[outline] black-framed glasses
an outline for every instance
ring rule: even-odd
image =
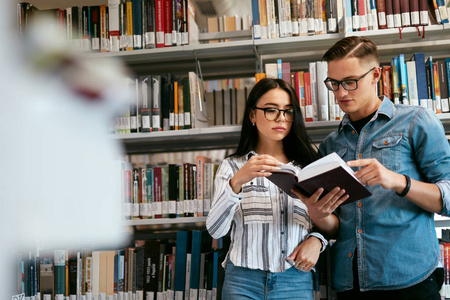
[[[293,108],[287,109],[280,109],[271,107],[265,108],[253,107],[257,109],[264,111],[264,115],[266,119],[266,120],[271,121],[277,120],[279,117],[281,112],[283,112],[283,115],[286,121],[293,121],[294,117],[294,110]]]
[[[356,79],[348,79],[341,81],[336,80],[327,78],[324,82],[328,90],[332,91],[336,91],[339,90],[339,85],[342,85],[343,88],[348,91],[352,91],[357,89],[358,87],[358,81],[362,79],[372,71],[376,68],[374,67],[360,77]]]

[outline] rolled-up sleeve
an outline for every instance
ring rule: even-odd
[[[426,109],[417,114],[411,126],[412,128],[411,137],[414,147],[415,158],[419,165],[419,168],[426,177],[428,182],[436,184],[439,188],[441,193],[443,209],[440,214],[450,216],[450,147],[447,140],[443,126],[439,119],[430,110]]]
[[[443,180],[436,182],[436,184],[440,190],[443,203],[443,208],[441,212],[441,215],[448,216],[450,216],[450,180]]]
[[[312,232],[306,236],[305,240],[312,236],[317,238],[321,241],[322,245],[320,252],[323,252],[326,248],[327,244],[328,246],[328,242],[327,240],[321,233],[317,232]]]

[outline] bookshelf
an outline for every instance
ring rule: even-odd
[[[115,57],[121,60],[138,74],[148,74],[166,72],[187,72],[195,69],[195,62],[199,60],[204,79],[212,79],[232,77],[252,77],[257,72],[261,72],[265,62],[275,62],[280,58],[290,62],[292,70],[306,69],[309,62],[319,60],[323,54],[330,46],[343,37],[351,35],[363,35],[374,41],[378,45],[381,63],[389,63],[393,56],[403,53],[408,60],[414,52],[424,52],[426,56],[431,55],[436,59],[448,56],[448,50],[450,46],[450,25],[431,25],[423,27],[409,27],[401,29],[401,39],[399,28],[373,31],[341,33],[259,40],[244,40],[221,43],[190,45],[156,49],[136,50],[127,52],[111,53],[91,53],[91,57]],[[425,29],[425,38],[421,37]]]
[[[425,38],[419,35],[418,29],[414,27],[401,29],[401,39],[399,29],[388,29],[377,31],[355,32],[348,34],[342,33],[261,40],[252,40],[246,32],[241,34],[248,39],[224,43],[191,45],[165,48],[138,50],[113,53],[88,53],[91,58],[98,59],[113,57],[123,62],[138,75],[166,73],[183,73],[194,70],[199,63],[204,79],[251,77],[257,72],[263,71],[264,63],[273,62],[280,58],[290,62],[293,70],[306,69],[309,62],[319,60],[323,53],[335,42],[348,35],[364,35],[371,39],[378,45],[381,63],[387,63],[395,55],[403,53],[407,59],[415,52],[422,52],[437,59],[449,56],[450,40],[450,25],[433,25],[425,27]],[[130,155],[148,153],[175,152],[191,150],[196,151],[218,149],[234,149],[239,141],[241,126],[219,126],[207,128],[199,128],[186,130],[145,133],[119,134],[111,137],[122,142],[126,153]],[[167,219],[126,220],[122,222],[124,227],[133,227],[136,236],[141,232],[148,231],[156,233],[188,229],[204,228],[206,217],[183,217],[185,218]],[[338,126],[339,121],[306,123],[308,132],[313,141],[318,143]],[[90,5],[90,1],[64,1],[39,0],[43,8],[77,5]],[[450,138],[450,113],[438,115],[445,128],[446,133]],[[436,219],[436,227],[450,227],[450,219]],[[105,0],[97,0],[95,4],[107,4]],[[422,27],[420,33],[424,34]]]
[[[233,125],[231,126],[221,126],[173,131],[165,131],[146,133],[118,134],[111,135],[113,139],[117,139],[121,141],[125,147],[126,154],[134,154],[172,152],[194,150],[234,149],[237,145],[239,140],[241,129],[241,125]],[[318,143],[338,127],[340,121],[318,121],[314,122],[306,123],[306,127],[313,142]],[[437,115],[443,125],[449,140],[450,140],[450,113],[445,113]]]

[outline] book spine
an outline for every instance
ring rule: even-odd
[[[313,120],[313,108],[311,96],[311,90],[310,73],[308,72],[304,72],[304,82],[305,102],[305,116],[306,122],[312,122]]]
[[[410,11],[410,15],[411,25],[414,26],[419,26],[421,22],[420,20],[419,1],[421,0],[411,0],[409,1]]]
[[[402,27],[402,24],[400,2],[402,0],[392,0],[393,15],[394,27],[397,28]]]
[[[268,24],[267,5],[267,0],[258,0],[259,8],[260,31],[261,39],[267,39],[269,38],[268,31]]]
[[[159,75],[154,75],[156,76],[152,76],[152,90],[153,94],[152,99],[152,131],[160,131],[162,130],[161,125],[161,96],[162,89],[161,76]]]
[[[392,1],[390,0],[376,0],[377,15],[378,21],[378,28],[381,29],[387,29],[386,10],[386,1]]]
[[[133,34],[133,50],[138,50],[143,48],[142,36],[143,34],[143,21],[142,14],[143,16],[142,7],[142,0],[132,0],[132,4]]]
[[[189,7],[188,0],[182,0],[183,6],[183,24],[182,28],[183,28],[181,36],[181,41],[182,45],[186,45],[190,43],[189,36]]]
[[[170,166],[166,165],[165,166],[161,166],[161,187],[162,207],[162,218],[168,218],[169,216],[169,167]]]
[[[417,87],[418,97],[419,101],[419,105],[424,107],[428,107],[428,102],[427,81],[425,63],[425,57],[424,53],[415,53],[413,56],[415,64],[416,71]]]
[[[120,1],[118,0],[109,0],[108,4],[109,6],[109,44],[110,44],[109,48],[111,52],[118,52],[120,49],[120,36],[119,25],[120,27],[119,9]]]
[[[163,4],[164,6],[164,46],[167,47],[171,47],[172,45],[172,0],[164,0]]]
[[[406,64],[407,72],[409,97],[409,101],[410,105],[417,106],[419,105],[418,95],[417,88],[417,82],[416,73],[415,62],[411,61],[407,61]]]
[[[429,24],[428,9],[428,1],[426,0],[419,0],[419,9],[420,25],[427,25]]]
[[[322,82],[327,78],[327,61],[317,61],[316,65],[317,67],[317,82],[319,83],[317,87],[318,101],[318,121],[326,121],[330,120],[329,114],[329,110],[328,91],[326,87]]]
[[[176,218],[177,214],[177,202],[179,202],[179,165],[174,164],[170,164],[169,166],[168,183],[169,211],[168,210],[169,216],[169,218]]]
[[[253,39],[261,39],[261,34],[260,17],[259,0],[251,0],[252,12],[252,23],[253,35]]]
[[[151,49],[156,47],[155,16],[155,0],[145,0],[144,3],[144,47],[147,49]]]
[[[54,253],[54,289],[55,297],[58,295],[65,296],[66,292],[66,283],[65,285],[66,277],[65,265],[66,255],[66,251],[64,250],[55,250]]]
[[[120,36],[119,43],[119,50],[122,51],[126,51],[127,49],[128,38],[127,35],[127,30],[126,3],[122,1],[119,6],[119,32]]]
[[[156,46],[157,48],[164,47],[165,43],[164,37],[165,35],[164,30],[165,18],[164,20],[165,15],[164,10],[164,0],[155,0],[155,22],[156,42]]]
[[[438,72],[439,84],[440,91],[441,105],[442,112],[449,112],[449,98],[448,81],[445,61],[440,60],[442,61],[437,61]]]
[[[162,172],[161,167],[154,167],[153,169],[154,183],[154,200],[153,204],[152,209],[154,216],[154,218],[162,218],[162,182],[161,184],[162,178]]]
[[[441,102],[440,88],[439,75],[437,64],[438,63],[434,62],[432,64],[433,76],[434,88],[435,102],[436,112],[437,114],[441,114],[442,113]]]
[[[128,51],[132,51],[134,49],[134,45],[133,40],[134,39],[133,32],[133,5],[132,0],[126,0],[126,30],[127,46],[126,50]]]
[[[411,12],[410,7],[409,0],[400,0],[401,19],[402,25],[404,27],[412,26],[411,25]]]

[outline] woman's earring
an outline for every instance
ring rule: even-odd
[[[255,123],[252,123],[253,126],[255,126]]]

